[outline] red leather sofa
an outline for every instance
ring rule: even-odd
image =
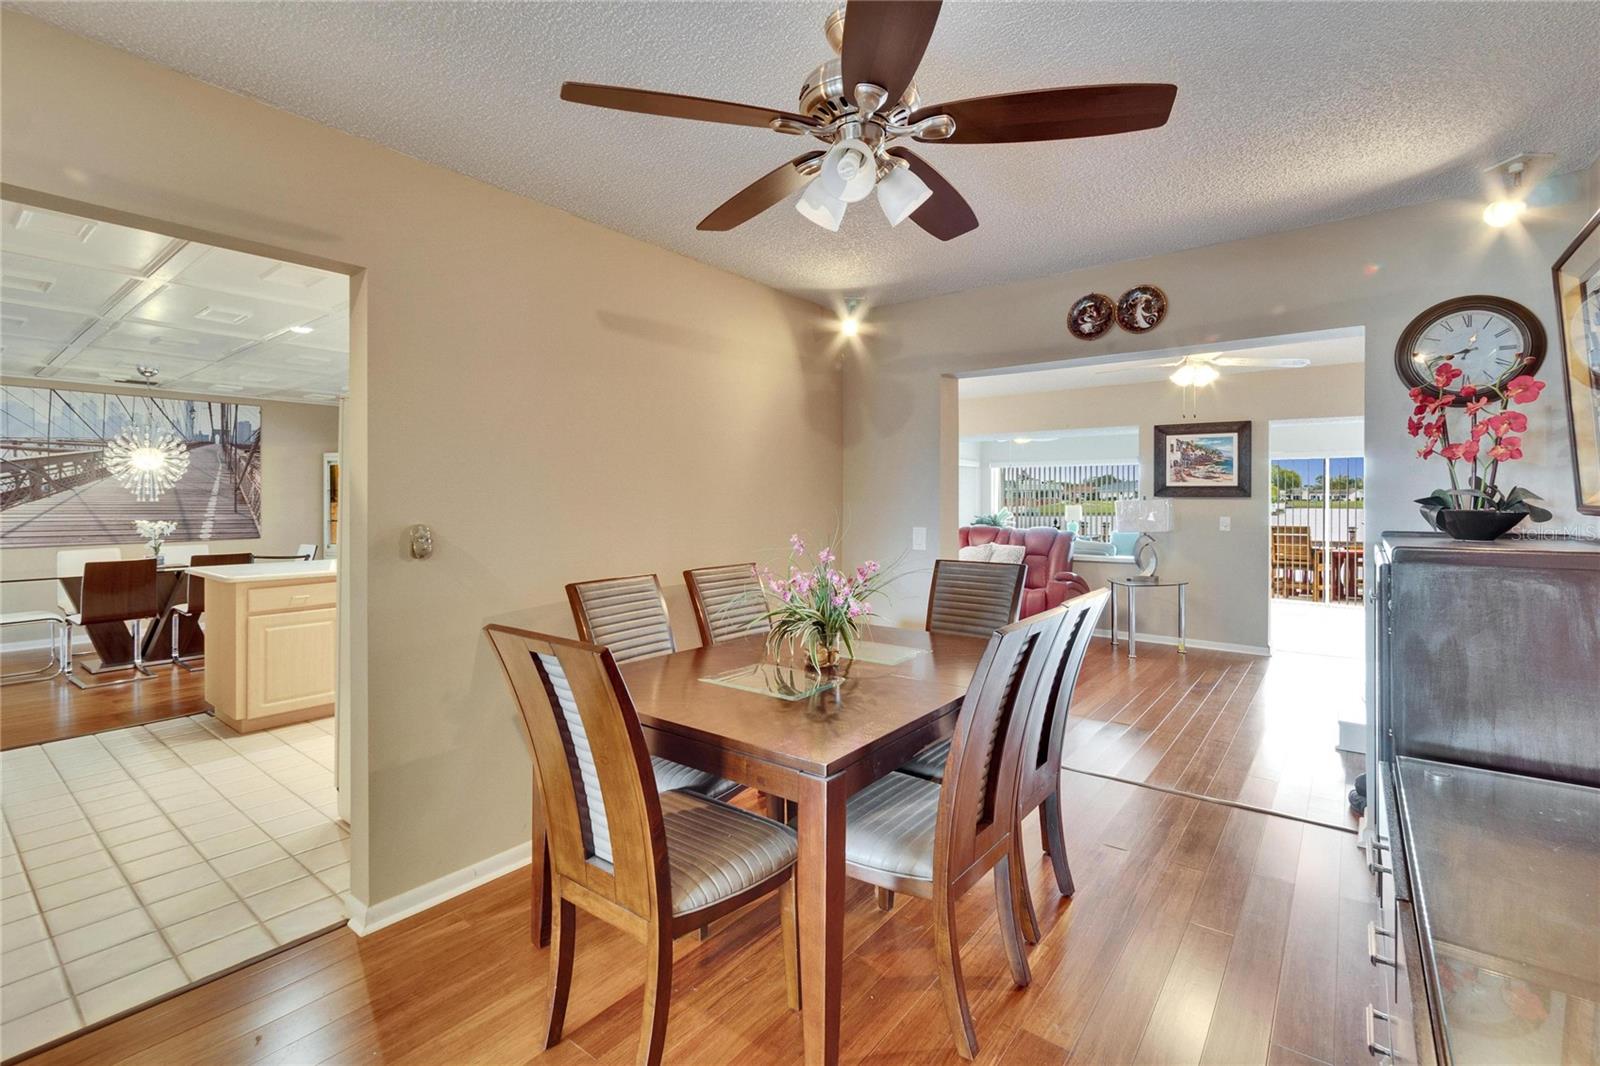
[[[1088,582],[1070,570],[1074,537],[1072,533],[1048,528],[1021,529],[986,526],[964,526],[959,529],[959,547],[965,547],[992,543],[1023,546],[1026,573],[1019,617],[1027,617],[1050,609],[1070,598],[1091,591]]]

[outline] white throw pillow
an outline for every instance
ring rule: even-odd
[[[996,563],[1021,564],[1024,560],[1026,548],[1022,545],[997,545],[992,545],[993,550],[988,561]]]
[[[972,545],[960,548],[958,552],[958,558],[962,561],[969,561],[986,562],[991,561],[991,556],[996,547],[992,542],[980,545]]]

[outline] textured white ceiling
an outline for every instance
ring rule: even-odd
[[[1582,167],[1600,155],[1600,22],[1593,3],[947,3],[916,83],[928,102],[1042,86],[1168,80],[1180,86],[1170,124],[1162,130],[1051,145],[926,146],[926,155],[974,205],[981,228],[944,245],[909,224],[893,231],[869,201],[850,213],[838,235],[818,229],[784,205],[729,233],[697,233],[695,223],[730,194],[804,149],[806,142],[763,131],[601,111],[559,101],[563,79],[615,83],[790,108],[808,71],[830,55],[820,29],[830,0],[802,3],[484,3],[14,3],[9,5],[195,76],[495,184],[778,288],[815,298],[862,292],[881,304],[1292,228],[1480,189],[1483,168],[1523,150],[1554,153],[1558,172]]]
[[[334,404],[348,389],[349,279],[344,275],[0,200],[0,373],[17,377],[107,385],[143,381],[137,367],[156,368],[160,388],[218,396]]]

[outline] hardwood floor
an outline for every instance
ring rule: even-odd
[[[151,665],[152,676],[134,684],[120,685],[97,691],[80,690],[59,676],[48,681],[8,684],[0,695],[0,750],[22,747],[203,712],[208,708],[204,696],[204,674],[186,671],[164,664]],[[7,663],[6,670],[30,669],[34,664],[20,655],[16,664]]]
[[[1253,657],[1194,650],[1181,657],[1171,647],[1145,646],[1131,665],[1123,654],[1098,642],[1074,700],[1062,757],[1068,768],[1239,803],[1352,830],[1357,821],[1348,808],[1347,793],[1363,767],[1361,756],[1335,751],[1340,713],[1360,718],[1365,674],[1360,660],[1290,653]]]
[[[1364,925],[1375,917],[1364,861],[1350,832],[1068,770],[1065,776],[1066,835],[1078,890],[1072,901],[1058,899],[1033,820],[1025,828],[1027,868],[1044,936],[1031,952],[1032,985],[1015,990],[997,931],[992,889],[981,884],[962,898],[957,923],[983,1063],[1366,1063],[1362,1017],[1379,975],[1364,955]],[[562,1045],[538,1055],[545,1010],[545,953],[529,943],[526,874],[518,872],[362,940],[343,929],[184,994],[38,1056],[40,1066],[75,1063],[625,1063],[633,1059],[641,1009],[642,951],[601,923],[579,915],[574,983]],[[1242,657],[1151,648],[1132,666],[1099,648],[1085,676],[1080,758],[1231,799],[1247,793],[1311,811],[1332,786],[1297,781],[1309,749],[1285,739],[1290,722],[1318,705],[1318,678],[1279,676],[1277,664]],[[800,1016],[786,1009],[777,904],[770,899],[721,923],[711,938],[677,941],[666,1062],[798,1063],[802,1059]],[[929,903],[901,897],[889,914],[877,910],[868,887],[852,883],[845,934],[844,1058],[869,1063],[959,1063],[939,997]]]

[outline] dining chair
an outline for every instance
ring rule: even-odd
[[[926,622],[926,631],[985,637],[1017,619],[1026,573],[1023,564],[983,562],[942,559],[935,561]]]
[[[654,1065],[661,1059],[669,1011],[674,939],[774,891],[780,892],[780,921],[789,1008],[798,1009],[800,998],[793,871],[798,848],[796,834],[789,827],[727,804],[684,791],[659,792],[636,712],[611,650],[597,645],[494,624],[485,627],[511,688],[534,759],[536,787],[540,789],[551,862],[551,894],[555,909],[550,950],[549,1008],[544,1048],[560,1043],[571,984],[578,908],[642,941],[646,948],[643,1021],[636,1062]]]
[[[203,659],[203,655],[185,657],[180,654],[180,629],[182,621],[187,620],[199,628],[204,611],[205,581],[186,574],[186,601],[175,605],[169,610],[169,628],[171,635],[171,660],[174,665],[191,672],[202,672],[204,667],[194,665],[195,659]],[[192,555],[188,563],[190,567],[250,564],[255,561],[252,552]]]
[[[72,668],[69,656],[65,669],[67,679],[80,689],[104,688],[134,682],[152,676],[143,661],[143,622],[158,618],[157,591],[157,563],[153,557],[148,559],[89,562],[84,565],[78,608],[65,616],[68,627],[66,642],[70,649],[71,627],[108,623],[131,623],[133,647],[132,676],[113,681],[88,684]]]
[[[677,651],[663,592],[655,574],[649,574],[568,584],[566,590],[580,640],[608,647],[618,664]],[[653,760],[656,780],[662,791],[684,789],[715,798],[723,798],[739,790],[739,784],[658,756]]]
[[[1016,817],[1019,828],[1014,841],[1014,863],[1023,871],[1020,826],[1025,818],[1039,809],[1043,849],[1050,859],[1058,890],[1063,897],[1071,897],[1075,892],[1065,845],[1061,791],[1063,743],[1071,702],[1088,648],[1109,596],[1109,590],[1102,589],[1065,601],[1063,619],[1048,652],[1043,678],[1035,691],[1021,739],[1021,764],[1019,768]],[[1027,943],[1036,944],[1041,936],[1036,913],[1025,875],[1013,878],[1012,885],[1017,897],[1015,904]]]
[[[0,614],[0,630],[10,626],[33,625],[43,625],[48,627],[50,656],[45,665],[32,670],[15,671],[0,675],[0,684],[21,683],[49,680],[63,673],[65,660],[67,653],[62,634],[66,629],[65,616],[58,610],[41,609],[17,611]]]
[[[847,875],[890,892],[903,892],[933,901],[935,944],[940,966],[939,983],[959,1055],[971,1060],[978,1046],[962,974],[955,911],[960,897],[992,870],[1001,935],[1015,985],[1023,988],[1031,982],[1012,882],[1026,873],[1013,865],[1018,777],[1027,712],[1046,665],[1047,654],[1066,614],[1059,607],[1001,628],[991,636],[962,701],[954,731],[948,772],[943,784],[895,771],[855,794],[846,805],[845,856]]]
[[[69,594],[63,582],[68,579],[82,579],[86,564],[93,562],[116,561],[122,559],[121,550],[115,546],[101,548],[71,549],[56,552],[56,566],[58,606],[64,616],[75,613],[79,608]]]
[[[936,560],[926,625],[927,631],[986,637],[1017,619],[1026,569],[1020,564],[1004,564],[950,560]],[[922,749],[900,770],[933,780],[941,778],[952,745],[949,738],[933,743]],[[877,896],[880,907],[887,910],[892,904],[892,895],[880,891]]]
[[[685,570],[683,575],[694,609],[696,622],[704,646],[711,646],[726,641],[765,632],[769,629],[768,607],[753,563],[745,563]]]

